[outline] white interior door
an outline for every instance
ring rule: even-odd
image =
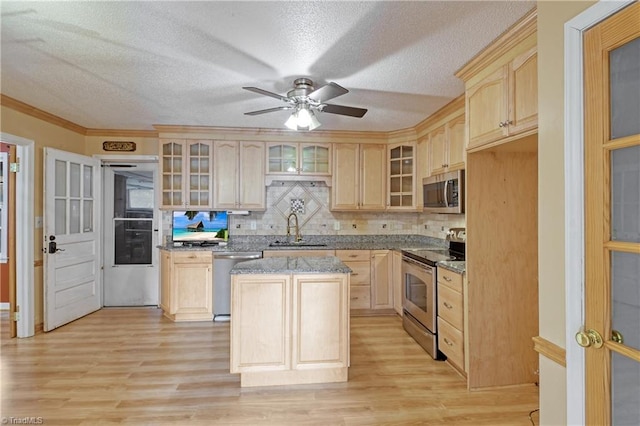
[[[99,213],[100,209],[100,161],[84,156],[49,148],[44,148],[44,316],[44,330],[49,331],[83,316],[100,309],[102,305],[102,295],[100,267],[101,250]]]
[[[157,236],[157,210],[155,204],[155,185],[157,170],[157,163],[138,163],[123,165],[113,165],[103,168],[104,200],[104,268],[103,274],[104,292],[104,306],[137,306],[158,305],[159,295],[158,263]]]

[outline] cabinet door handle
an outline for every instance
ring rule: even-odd
[[[451,347],[453,346],[453,343],[451,342],[446,338],[443,339],[446,344]]]
[[[447,276],[443,276],[443,280],[448,281],[446,282],[450,282],[452,281],[451,278],[450,278]]]
[[[351,276],[356,276],[360,274],[357,273],[352,273]]]
[[[447,302],[445,302],[443,303],[446,308],[448,309],[452,309],[454,307]]]

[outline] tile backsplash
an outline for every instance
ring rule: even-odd
[[[297,213],[301,235],[393,235],[397,234],[420,235],[444,239],[450,228],[465,227],[465,215],[436,214],[404,212],[333,212],[329,210],[330,202],[330,188],[323,183],[282,181],[275,182],[267,188],[267,210],[262,212],[251,212],[247,215],[230,215],[229,235],[286,235],[287,217],[292,211]],[[170,212],[163,212],[163,235],[170,235],[171,217]]]

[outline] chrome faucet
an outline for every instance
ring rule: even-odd
[[[299,225],[298,218],[296,214],[292,212],[290,214],[287,219],[287,239],[290,237],[291,233],[291,218],[292,216],[295,220],[295,242],[300,242],[302,239],[302,237],[299,230]]]

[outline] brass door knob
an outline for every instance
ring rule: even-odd
[[[612,340],[617,343],[622,344],[624,343],[623,334],[616,330],[612,330]]]
[[[587,348],[592,346],[597,349],[603,347],[603,340],[600,334],[595,330],[590,329],[578,332],[575,337],[578,344],[583,347]]]

